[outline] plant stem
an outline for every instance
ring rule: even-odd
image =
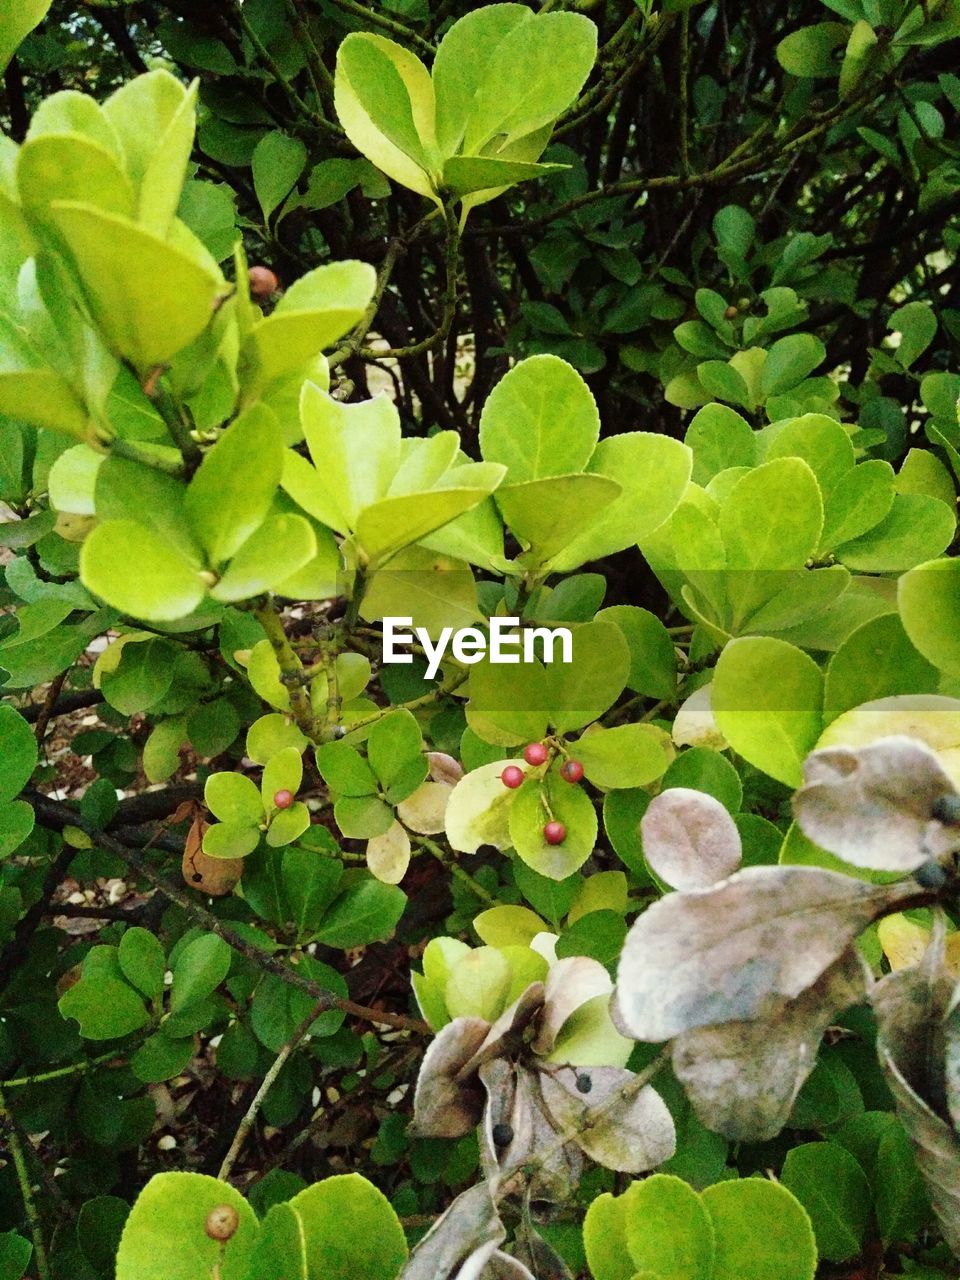
[[[0,1089],[4,1090],[25,1087],[30,1087],[75,1075],[82,1074],[94,1068],[117,1060],[118,1054],[113,1052],[89,1059],[47,1072],[14,1078],[0,1082]]]
[[[2,1092],[0,1090],[0,1118],[3,1122],[6,1131],[15,1171],[34,1247],[34,1264],[39,1280],[50,1280],[51,1275],[45,1246],[40,1218],[33,1196],[32,1186],[23,1146]]]
[[[219,1180],[226,1181],[254,1124],[266,1097],[289,1058],[302,1041],[317,1018],[329,1007],[326,1001],[319,1001],[284,1044],[265,1076],[238,1128],[229,1150],[222,1163],[217,1176]]]
[[[169,459],[156,453],[146,445],[141,445],[134,441],[117,437],[109,443],[110,455],[139,463],[159,472],[179,478],[185,478],[185,468],[182,461]]]
[[[448,856],[437,843],[423,836],[419,836],[419,842],[423,848],[437,858],[439,862],[464,884],[482,901],[491,907],[499,905],[497,898],[487,890],[469,873],[457,863],[454,856]]]
[[[387,16],[379,10],[356,3],[356,0],[332,0],[333,4],[342,11],[360,19],[365,23],[390,33],[400,40],[410,44],[432,58],[435,52],[434,46],[406,25]]]
[[[300,658],[287,637],[279,613],[269,597],[263,606],[256,610],[256,616],[267,636],[278,662],[284,686],[288,689],[293,715],[300,730],[312,741],[316,741],[316,724],[308,692],[304,684],[304,668]]]

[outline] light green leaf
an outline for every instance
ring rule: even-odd
[[[478,88],[482,84],[491,60],[499,45],[512,29],[534,17],[532,11],[522,4],[499,3],[482,7],[459,18],[444,35],[433,63],[433,78],[436,100],[438,146],[443,157],[453,156],[458,150],[465,134]]]
[[[411,546],[393,556],[387,566],[375,572],[369,580],[361,606],[361,617],[370,622],[380,621],[385,617],[411,617],[413,626],[423,628],[435,639],[444,627],[451,626],[458,630],[475,624],[481,616],[477,596],[476,581],[466,562],[450,558],[421,546]]]
[[[573,629],[573,661],[569,663],[555,662],[547,667],[547,704],[550,720],[560,734],[583,726],[596,719],[614,703],[625,687],[630,669],[630,653],[622,632],[614,623],[595,621]]]
[[[324,1280],[394,1280],[406,1261],[408,1250],[402,1226],[386,1197],[366,1179],[356,1173],[329,1177],[297,1194],[287,1203],[301,1221],[309,1274]]]
[[[919,565],[902,577],[898,585],[898,604],[904,629],[915,647],[933,665],[951,675],[960,676],[960,561],[953,559],[940,559]]]
[[[587,561],[604,558],[640,541],[666,521],[682,499],[691,476],[692,456],[687,447],[665,436],[638,432],[619,435],[600,441],[587,466],[587,474],[606,477],[622,487],[619,496],[607,502],[601,514],[554,558],[552,567],[563,573]]]
[[[250,409],[234,422],[205,457],[185,495],[185,508],[193,530],[206,549],[211,562],[216,565],[231,559],[264,521],[280,482],[283,465],[283,447],[278,423],[272,412],[262,404]]]
[[[264,812],[260,794],[254,783],[242,774],[230,772],[211,773],[205,784],[204,799],[207,808],[222,822],[241,825],[257,825],[263,820]]]
[[[708,404],[698,411],[689,424],[684,440],[693,455],[692,479],[698,484],[705,485],[718,473],[729,468],[742,466],[753,467],[758,463],[758,447],[756,437],[749,423],[739,414],[723,404]]]
[[[28,802],[21,800],[0,803],[0,860],[9,856],[17,850],[31,834],[35,826],[35,816],[33,808]]]
[[[302,752],[308,744],[308,740],[293,721],[284,715],[274,713],[263,716],[254,722],[248,730],[246,740],[246,754],[255,763],[266,765],[273,756],[288,747],[294,747]]]
[[[920,494],[897,494],[886,517],[862,536],[837,547],[836,556],[850,569],[861,572],[901,572],[940,555],[952,542],[956,528],[956,512],[938,499]]]
[[[20,44],[39,24],[46,15],[53,0],[15,0],[14,3],[5,4],[0,12],[0,73],[4,72]]]
[[[515,794],[509,814],[509,836],[519,857],[536,872],[553,880],[562,880],[578,870],[592,853],[596,844],[598,825],[596,812],[590,798],[582,788],[566,783],[551,772],[543,779],[528,779]],[[559,845],[549,845],[543,835],[545,825],[553,819],[562,823],[568,828],[565,840]]]
[[[828,554],[844,543],[865,534],[879,524],[889,513],[895,499],[895,490],[893,470],[889,463],[879,459],[871,459],[849,470],[825,499],[825,516],[819,554]]]
[[[487,498],[503,477],[505,469],[489,462],[457,469],[449,474],[450,482],[461,481],[462,487],[436,488],[423,493],[386,498],[360,510],[356,526],[357,542],[371,564],[383,564],[399,551],[442,528]]]
[[[245,1280],[248,1265],[258,1233],[256,1216],[241,1194],[224,1181],[198,1174],[173,1172],[155,1175],[140,1194],[125,1224],[116,1259],[116,1280],[196,1280],[200,1276],[212,1275],[215,1268],[219,1267],[222,1280]],[[225,1245],[211,1238],[204,1229],[209,1212],[221,1206],[230,1206],[239,1218],[237,1231]]]
[[[713,1280],[768,1280],[772,1265],[776,1268],[777,1280],[814,1280],[817,1256],[813,1230],[807,1212],[785,1187],[761,1178],[747,1178],[715,1184],[705,1189],[702,1196],[714,1229],[715,1253]]]
[[[317,553],[317,544],[313,529],[307,520],[297,515],[277,515],[268,518],[246,540],[231,559],[226,571],[210,592],[214,599],[227,603],[251,598],[273,589],[309,563]]]
[[[526,481],[570,475],[585,470],[599,439],[600,422],[595,400],[582,378],[569,364],[553,355],[537,355],[520,362],[501,380],[485,402],[480,422],[480,447],[485,460],[500,463],[507,468],[506,483],[512,486]]]
[[[499,487],[495,496],[505,523],[517,538],[530,545],[528,558],[537,565],[544,565],[594,524],[602,522],[605,508],[620,496],[621,486],[604,477],[584,473],[538,479]]]
[[[833,655],[826,671],[824,703],[824,723],[829,724],[845,711],[878,698],[902,694],[936,693],[939,683],[939,672],[917,650],[908,638],[900,618],[895,613],[871,620],[853,632]]]
[[[260,843],[260,829],[245,823],[214,823],[205,832],[202,845],[203,852],[209,857],[231,860],[243,858],[253,852]]]
[[[269,223],[271,216],[297,183],[307,164],[307,150],[303,141],[276,130],[267,134],[261,139],[253,153],[252,166],[254,185],[265,223]]]
[[[584,735],[571,749],[571,755],[583,765],[586,777],[595,786],[607,789],[621,789],[645,786],[662,776],[669,763],[662,734],[654,726],[639,724],[627,724],[608,729],[599,729]]]
[[[583,1238],[587,1261],[594,1280],[634,1280],[636,1270],[627,1246],[625,1214],[625,1196],[616,1197],[606,1191],[593,1199],[588,1207],[583,1224]]]
[[[669,1174],[655,1174],[642,1181],[632,1183],[620,1201],[628,1250],[636,1270],[670,1277],[674,1280],[713,1280],[714,1233],[709,1214],[700,1196],[684,1180]]]
[[[765,397],[781,394],[796,386],[812,373],[826,359],[826,352],[821,340],[810,334],[792,334],[776,341],[767,353],[767,358],[762,370],[760,383],[762,392]]]
[[[631,664],[626,686],[634,691],[656,699],[674,699],[677,689],[677,658],[673,640],[661,620],[648,610],[626,605],[618,605],[599,611],[595,620],[613,622],[625,636],[630,653]]]
[[[223,287],[222,281],[193,258],[126,219],[108,214],[89,204],[55,201],[50,207],[50,216],[71,251],[72,261],[95,320],[110,348],[144,371],[165,363],[200,335],[214,317],[216,299]]]
[[[126,519],[107,521],[97,526],[86,539],[81,550],[79,563],[81,581],[93,593],[121,612],[149,622],[171,622],[187,616],[200,606],[205,596],[205,585],[195,565],[144,525]]]
[[[445,813],[445,832],[452,848],[460,852],[475,853],[480,846],[489,844],[503,851],[512,843],[509,825],[510,811],[514,793],[504,786],[501,776],[505,768],[511,765],[526,768],[524,759],[505,759],[482,765],[469,771],[453,788]]]
[[[0,757],[0,802],[10,801],[19,794],[30,780],[38,761],[38,746],[31,727],[10,704],[1,704],[0,709],[0,741],[4,745]]]
[[[519,183],[566,170],[570,166],[553,163],[539,163],[490,157],[468,156],[454,156],[446,161],[443,168],[443,185],[457,196],[503,188]]]
[[[846,43],[850,29],[848,25],[840,22],[830,21],[803,27],[787,36],[778,44],[776,52],[779,62],[788,73],[802,78],[833,77],[839,75],[840,63],[839,49]]]
[[[821,729],[823,678],[815,662],[801,650],[779,639],[746,637],[729,642],[719,659],[712,686],[712,706],[717,725],[731,747],[756,767],[791,787],[801,786],[803,760],[815,744]]]

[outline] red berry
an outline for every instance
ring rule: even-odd
[[[504,785],[511,789],[515,789],[521,786],[524,780],[524,773],[518,766],[512,765],[505,768],[501,775],[501,779]]]
[[[564,780],[572,784],[579,783],[583,777],[584,771],[582,764],[579,761],[570,759],[561,766],[560,773]]]
[[[293,804],[294,796],[291,791],[284,789],[276,792],[273,799],[275,807],[279,809],[287,809]]]
[[[524,758],[529,765],[536,767],[545,763],[548,758],[548,751],[545,744],[538,742],[528,744],[524,751]]]
[[[567,830],[564,824],[558,821],[550,821],[545,826],[543,830],[543,834],[547,843],[551,845],[560,845],[565,841],[567,834]]]
[[[260,265],[251,267],[248,274],[249,278],[249,285],[252,298],[258,302],[265,301],[278,291],[280,286],[277,275],[269,268]]]

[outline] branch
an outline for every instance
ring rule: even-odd
[[[21,1140],[11,1114],[8,1110],[2,1092],[0,1092],[0,1117],[7,1132],[7,1137],[17,1179],[34,1247],[34,1262],[39,1280],[50,1280],[51,1274],[45,1246],[40,1218],[34,1199],[31,1181]]]
[[[303,683],[304,668],[300,659],[286,635],[281,618],[271,599],[268,599],[264,605],[256,610],[256,616],[264,630],[279,664],[282,680],[289,693],[292,713],[300,730],[312,741],[316,741],[316,722],[308,692]]]

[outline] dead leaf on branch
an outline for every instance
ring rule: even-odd
[[[676,1135],[672,1116],[659,1094],[649,1085],[632,1095],[627,1090],[635,1074],[622,1068],[606,1067],[583,1069],[564,1067],[540,1074],[540,1087],[544,1102],[559,1134],[576,1132],[576,1142],[591,1159],[607,1168],[620,1172],[639,1173],[655,1168],[673,1156],[676,1148]],[[618,1103],[617,1094],[624,1095]]]
[[[483,1093],[474,1079],[460,1080],[463,1067],[475,1054],[487,1036],[491,1025],[480,1018],[457,1018],[443,1028],[428,1048],[420,1068],[414,1095],[414,1120],[411,1133],[420,1136],[455,1138],[463,1137],[474,1129],[480,1121],[483,1110]]]
[[[733,1141],[761,1142],[774,1137],[786,1124],[798,1092],[814,1067],[823,1034],[839,1012],[863,1000],[870,971],[857,952],[850,950],[794,1001],[782,1001],[778,1010],[761,1020],[698,1029],[678,1035],[672,1047],[674,1071],[703,1125]]]
[[[878,1022],[878,1056],[895,1101],[897,1113],[910,1139],[944,1237],[955,1255],[960,1256],[960,1141],[953,1126],[945,1119],[947,1090],[944,1068],[944,1039],[949,1037],[943,1020],[950,1005],[953,985],[944,963],[943,928],[936,929],[929,951],[920,965],[891,974],[876,984],[873,1000]]]
[[[911,882],[876,887],[843,875],[814,868],[761,866],[744,869],[710,889],[670,894],[648,908],[632,926],[620,958],[614,1002],[614,1017],[623,1033],[645,1042],[662,1043],[693,1029],[766,1018],[778,1011],[783,1000],[794,1000],[820,979],[876,917],[907,903],[918,891]]]
[[[805,785],[794,796],[794,811],[800,828],[810,840],[854,866],[894,872],[909,872],[956,849],[958,833],[933,818],[936,802],[958,791],[933,750],[917,739],[894,735],[858,749],[832,747],[813,752],[804,764]]]
[[[703,792],[685,788],[669,788],[652,800],[640,823],[645,859],[655,874],[674,889],[687,890],[705,888],[733,874],[740,866],[742,855],[740,834],[731,815],[719,800]]]

